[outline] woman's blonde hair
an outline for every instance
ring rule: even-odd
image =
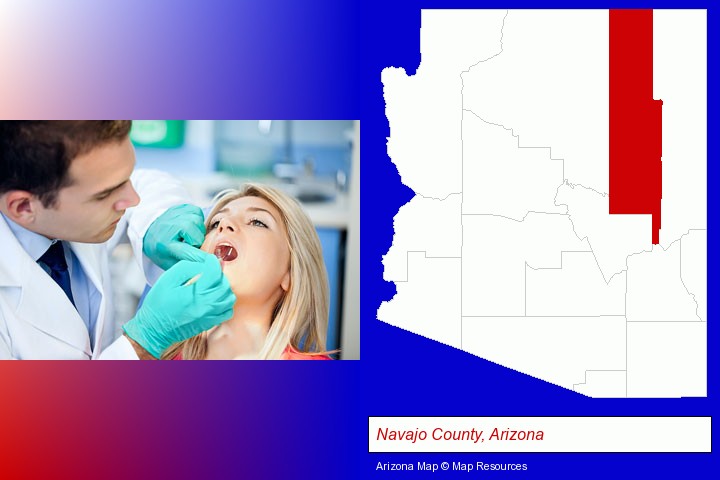
[[[206,227],[218,211],[231,201],[245,197],[258,197],[271,203],[280,213],[287,231],[290,260],[289,270],[290,276],[289,287],[276,305],[268,334],[258,357],[260,359],[279,359],[288,346],[302,352],[311,353],[324,353],[326,340],[329,305],[329,289],[326,269],[324,264],[320,242],[315,229],[310,219],[296,200],[275,188],[259,184],[246,184],[239,190],[227,190],[219,193],[214,202],[214,206],[206,221]],[[203,359],[207,357],[208,347],[207,331],[183,342],[173,345],[162,355],[162,359],[171,359],[182,353],[182,359]]]

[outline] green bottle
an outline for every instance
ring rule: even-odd
[[[183,145],[185,132],[185,120],[135,120],[133,122],[130,137],[135,146],[166,148],[176,148]]]

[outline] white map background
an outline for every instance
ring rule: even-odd
[[[395,217],[393,245],[383,259],[385,280],[396,283],[397,295],[380,306],[377,319],[579,393],[601,397],[681,397],[706,395],[707,349],[706,10],[654,11],[654,99],[663,99],[662,157],[663,179],[661,244],[651,245],[650,215],[608,215],[608,11],[598,10],[423,10],[421,20],[421,63],[415,75],[390,66],[381,72],[389,125],[388,152],[404,183],[417,194]]]

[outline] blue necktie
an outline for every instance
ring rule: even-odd
[[[70,276],[64,254],[62,242],[57,240],[45,253],[38,261],[44,263],[50,270],[50,276],[63,290],[73,305],[75,305],[72,293],[70,281]]]

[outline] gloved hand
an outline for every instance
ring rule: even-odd
[[[200,251],[202,258],[201,262],[181,261],[162,274],[147,295],[142,306],[133,319],[126,323],[123,328],[126,334],[158,359],[164,351],[173,344],[187,339],[213,327],[231,318],[236,298],[230,288],[229,282],[222,272],[219,260],[213,255]],[[198,274],[202,274],[195,283],[185,286],[186,282]]]
[[[202,210],[198,206],[184,204],[170,208],[156,219],[149,227],[143,239],[143,252],[150,260],[161,268],[167,270],[180,260],[189,260],[199,262],[202,258],[198,253],[206,234]]]

